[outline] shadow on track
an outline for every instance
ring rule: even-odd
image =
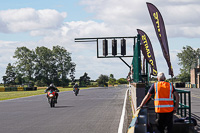
[[[86,96],[84,95],[76,95],[79,96]]]
[[[55,106],[55,108],[64,108],[73,107],[75,106]]]

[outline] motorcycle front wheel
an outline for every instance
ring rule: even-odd
[[[50,107],[52,107],[50,108],[55,107],[54,99],[52,97],[50,100]]]

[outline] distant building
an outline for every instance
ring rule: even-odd
[[[197,67],[190,70],[190,73],[191,77],[190,75],[191,80],[190,78],[191,86],[191,87],[200,88],[200,55],[198,61],[198,62],[196,66]]]

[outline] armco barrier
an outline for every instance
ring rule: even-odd
[[[33,91],[37,90],[37,87],[26,87],[25,86],[24,91]]]
[[[17,87],[5,87],[5,90],[6,92],[11,91],[17,91]]]
[[[5,87],[0,87],[0,92],[4,92],[5,91]]]
[[[10,87],[5,87],[5,90],[6,92],[11,91]]]
[[[17,91],[17,87],[10,87],[10,91]]]
[[[0,87],[0,92],[4,92],[17,91],[36,91],[37,89],[37,87]]]
[[[24,91],[24,87],[17,87],[17,91]]]

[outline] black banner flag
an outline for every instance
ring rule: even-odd
[[[170,56],[169,51],[167,38],[164,22],[162,17],[159,11],[153,4],[149,3],[147,3],[147,6],[153,23],[157,36],[161,46],[161,48],[163,52],[164,57],[166,60],[167,64],[169,68],[169,75],[174,76],[173,72],[173,68],[172,68],[170,60]]]
[[[137,29],[138,34],[140,34],[141,42],[141,49],[144,56],[144,57],[151,66],[151,75],[157,76],[157,70],[155,58],[152,46],[149,38],[144,31],[143,31],[139,29]]]

